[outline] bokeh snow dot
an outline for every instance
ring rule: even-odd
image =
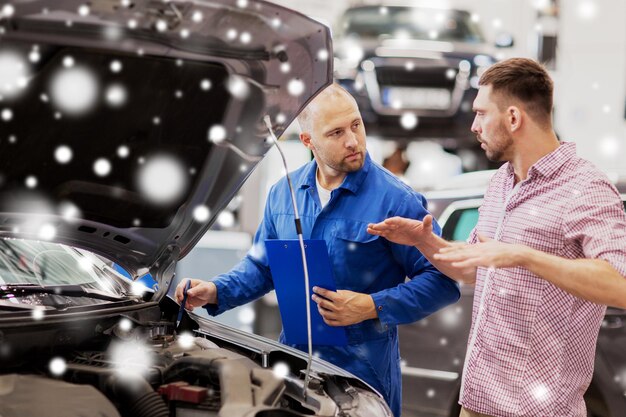
[[[125,158],[129,156],[130,152],[129,148],[127,146],[123,145],[118,147],[117,152],[118,157],[123,158]]]
[[[111,164],[107,159],[103,158],[98,158],[94,163],[93,168],[96,175],[103,177],[108,175],[110,173],[111,169]]]
[[[180,161],[170,156],[162,155],[150,158],[139,168],[138,175],[138,184],[140,192],[149,200],[158,204],[166,204],[178,200],[184,192],[187,184],[185,168]]]
[[[72,221],[78,219],[81,215],[80,209],[77,206],[70,202],[64,202],[59,205],[59,211],[62,217],[67,221]]]
[[[326,61],[329,57],[329,53],[327,49],[322,49],[320,50],[319,50],[317,55],[318,59],[322,61]]]
[[[64,67],[69,68],[73,67],[75,63],[75,62],[74,58],[70,56],[65,56],[62,62]]]
[[[92,271],[94,266],[92,261],[88,258],[81,258],[78,262],[79,268],[85,271]]]
[[[17,95],[24,86],[29,72],[29,66],[26,60],[19,54],[9,51],[0,52],[0,96],[11,97]]]
[[[229,40],[234,40],[237,36],[237,29],[236,31],[233,27],[226,32],[226,38]]]
[[[188,332],[184,332],[179,335],[177,340],[180,347],[184,349],[188,349],[194,346],[195,339],[193,335],[192,334]]]
[[[213,143],[218,144],[222,142],[226,139],[227,133],[225,128],[221,125],[213,125],[209,130],[208,137],[209,135],[209,140]]]
[[[9,109],[3,109],[0,115],[3,121],[8,121],[12,120],[13,116],[13,112]]]
[[[56,235],[56,229],[53,225],[49,224],[45,224],[41,226],[39,230],[38,237],[43,240],[49,240],[53,239]]]
[[[115,84],[108,87],[106,91],[106,100],[109,105],[113,107],[120,107],[125,103],[127,98],[127,94],[126,90],[123,86],[118,84]]]
[[[193,215],[194,219],[199,222],[206,222],[209,218],[210,213],[208,208],[204,205],[200,205],[194,208]]]
[[[43,319],[45,315],[45,308],[42,306],[36,306],[31,312],[31,318],[36,321],[39,321]]]
[[[134,339],[126,341],[112,343],[109,347],[106,355],[110,357],[116,372],[122,376],[141,375],[146,373],[153,364],[154,360],[153,354],[151,348],[138,339]]]
[[[305,88],[304,82],[298,79],[291,79],[287,85],[287,89],[290,95],[295,96],[299,96],[304,92]]]
[[[413,113],[408,112],[401,114],[400,123],[401,125],[404,129],[409,130],[414,128],[417,126],[418,120],[417,116]]]
[[[33,63],[38,63],[41,57],[40,53],[37,51],[31,51],[29,54],[29,61]]]
[[[228,228],[233,227],[235,223],[235,219],[234,214],[230,211],[224,210],[218,215],[217,222],[220,226],[224,228]]]
[[[15,11],[14,6],[11,5],[11,4],[7,4],[3,6],[1,10],[1,15],[7,17],[9,17],[13,15]]]
[[[123,318],[119,321],[118,326],[122,331],[127,332],[131,330],[132,328],[132,323],[130,319],[126,318]]]
[[[115,73],[119,73],[122,69],[122,64],[119,60],[115,60],[110,63],[110,70]]]
[[[246,325],[250,325],[254,322],[255,318],[255,313],[254,309],[248,306],[243,306],[245,307],[242,307],[238,314],[238,318],[241,323]]]
[[[242,32],[240,36],[240,41],[244,44],[248,44],[251,40],[252,38],[249,32]]]
[[[142,282],[134,281],[131,285],[131,290],[132,294],[137,296],[141,296],[146,292],[147,288]]]
[[[51,89],[50,94],[54,104],[65,113],[69,114],[80,115],[90,110],[96,101],[98,92],[98,83],[96,78],[92,72],[82,68],[77,67],[63,70],[54,75],[51,84]]]
[[[78,9],[78,11],[79,15],[84,16],[85,16],[89,15],[90,11],[90,8],[86,5],[81,5]]]
[[[158,20],[156,23],[156,27],[157,31],[162,32],[166,31],[168,28],[167,22],[163,20]]]
[[[203,14],[199,11],[195,11],[192,16],[192,20],[197,23],[201,22],[203,19]]]
[[[282,378],[286,377],[289,373],[289,367],[286,363],[282,362],[277,362],[273,367],[273,371],[274,373],[277,377]]]
[[[201,89],[207,91],[211,88],[211,81],[207,79],[203,79],[200,84]]]
[[[544,385],[539,385],[533,389],[533,396],[538,400],[543,400],[547,397],[548,391],[547,387]]]
[[[49,363],[49,371],[55,376],[60,376],[64,374],[67,368],[67,366],[66,362],[63,358],[57,357],[52,359]]]
[[[248,83],[245,79],[240,76],[235,75],[231,75],[228,79],[226,85],[228,90],[232,96],[239,100],[243,100],[248,97],[250,91],[250,87]]]
[[[34,188],[37,186],[38,182],[37,178],[34,176],[28,176],[25,180],[25,185],[29,188]]]
[[[123,38],[124,33],[121,27],[122,26],[106,26],[103,30],[103,34],[106,39],[110,41],[118,41]]]
[[[61,164],[66,164],[70,162],[72,158],[73,154],[72,149],[65,145],[60,145],[62,146],[57,147],[54,154],[56,161]]]

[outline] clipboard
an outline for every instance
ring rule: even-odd
[[[307,345],[306,309],[304,273],[300,245],[296,238],[286,240],[265,240],[266,251],[278,301],[286,342],[290,344]],[[315,286],[336,291],[336,286],[325,240],[304,240],[305,250],[309,275],[310,295],[314,295],[312,289]],[[347,345],[347,339],[344,327],[335,327],[327,325],[318,311],[316,302],[310,301],[312,341],[313,345],[328,345],[343,346]]]

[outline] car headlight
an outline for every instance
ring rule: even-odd
[[[363,417],[393,417],[392,412],[382,398],[371,392],[357,388],[353,388],[358,392],[358,403],[355,404],[353,408],[349,410],[348,414]]]

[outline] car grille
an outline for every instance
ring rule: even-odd
[[[414,112],[417,116],[440,117],[450,117],[457,113],[464,93],[469,87],[469,63],[461,66],[460,61],[452,59],[437,59],[389,57],[373,57],[362,64],[364,79],[367,93],[373,108],[377,113],[385,115],[400,115],[406,111]]]
[[[376,78],[380,86],[399,86],[414,87],[437,88],[444,88],[451,91],[455,85],[455,77],[450,77],[446,75],[446,71],[450,69],[449,67],[424,67],[426,68],[415,67],[409,71],[404,67],[376,67]]]

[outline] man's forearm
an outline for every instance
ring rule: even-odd
[[[460,283],[474,285],[476,278],[476,268],[463,268],[453,267],[450,263],[435,259],[434,256],[441,248],[447,247],[454,244],[442,238],[434,234],[433,233],[429,239],[424,239],[417,244],[416,247],[440,272]]]
[[[523,267],[567,292],[579,297],[593,302],[622,308],[626,308],[626,280],[609,262],[599,259],[567,259],[542,252],[528,247],[520,254],[519,264]]]

